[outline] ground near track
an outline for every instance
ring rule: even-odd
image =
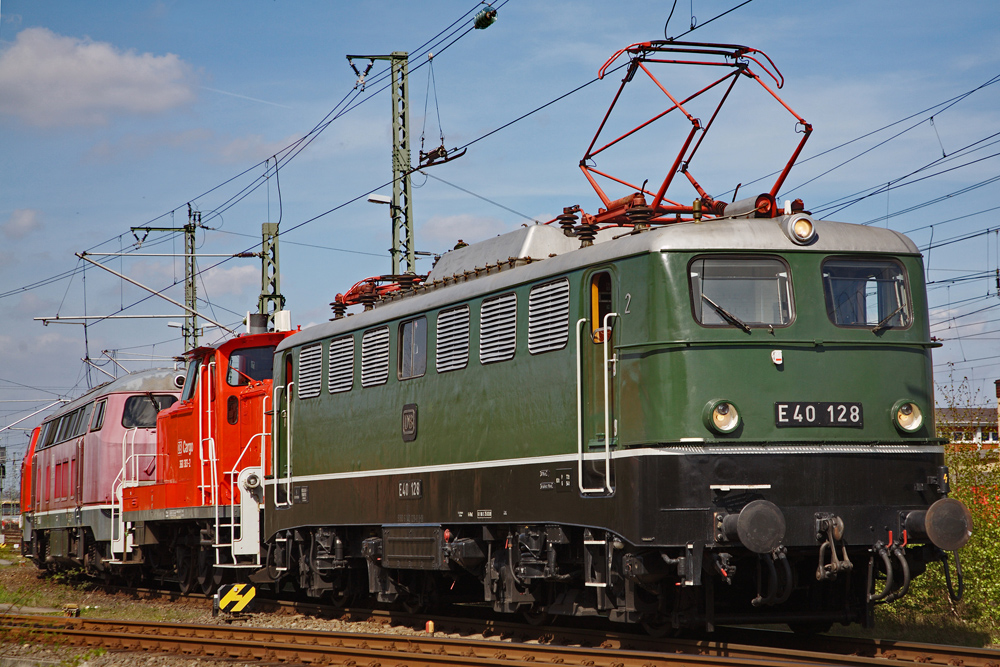
[[[238,619],[224,617],[212,618],[208,599],[186,599],[168,595],[136,595],[122,592],[110,593],[99,587],[61,577],[39,577],[33,565],[0,554],[0,621],[4,613],[34,614],[45,610],[58,616],[64,604],[78,605],[83,617],[154,621],[165,623],[220,625],[232,628],[266,627],[310,631],[364,633],[395,636],[405,642],[404,636],[429,638],[423,627],[424,617],[404,617],[397,614],[359,612],[338,618],[290,613],[264,614]],[[52,632],[44,641],[25,640],[5,641],[0,636],[0,667],[29,664],[19,661],[26,658],[38,665],[87,665],[91,667],[175,667],[191,665],[206,667],[262,664],[254,659],[216,659],[209,656],[182,657],[71,646],[66,640],[51,644]],[[559,626],[550,632],[499,622],[491,624],[484,633],[439,618],[436,638],[468,639],[506,642],[571,643],[617,650],[645,651],[657,647],[655,642],[623,632],[606,633]],[[806,659],[812,664],[871,664],[860,658],[876,656],[881,664],[892,664],[888,659],[936,664],[992,665],[1000,667],[1000,653],[984,658],[979,654],[940,656],[892,642],[877,644],[863,640],[852,648],[821,646],[818,641],[786,648],[785,659],[790,659],[792,650],[825,650],[856,654],[841,661]],[[701,642],[700,646],[668,649],[680,653],[696,653],[690,658],[701,662],[721,652],[735,659],[735,645],[751,642],[767,645],[781,638],[743,635],[720,642]],[[381,667],[394,667],[408,664],[386,656]],[[761,664],[774,664],[763,654],[746,658]],[[366,666],[377,662],[357,660],[356,665]],[[13,563],[4,566],[4,557]],[[601,666],[601,659],[590,663]],[[615,660],[610,665],[626,664]],[[535,663],[544,662],[539,655]]]

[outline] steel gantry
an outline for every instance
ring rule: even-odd
[[[385,60],[390,62],[391,71],[393,144],[392,153],[393,187],[391,206],[392,226],[392,275],[416,273],[416,266],[410,174],[412,170],[411,161],[408,80],[408,52],[397,51],[387,55],[348,55],[347,58],[358,77],[358,86],[364,87],[364,76],[353,64],[353,59],[365,59],[371,61],[364,74],[367,74],[375,60]]]

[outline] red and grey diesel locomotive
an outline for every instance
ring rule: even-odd
[[[132,470],[138,481],[152,480],[155,474],[155,432],[157,413],[177,400],[183,376],[168,368],[133,373],[101,385],[57,410],[34,430],[23,462],[21,481],[23,553],[42,569],[62,567],[84,567],[93,574],[106,572],[105,561],[112,557],[112,544],[122,540],[122,531],[116,529],[115,515],[119,512],[124,470]]]

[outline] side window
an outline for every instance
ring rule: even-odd
[[[61,442],[67,438],[68,434],[74,414],[75,413],[70,413],[61,417],[59,421],[58,428],[54,442]]]
[[[389,330],[387,326],[366,331],[362,337],[362,387],[370,387],[385,384],[388,378],[389,366]]]
[[[484,364],[507,360],[514,357],[516,348],[516,309],[517,301],[515,293],[509,293],[483,300],[481,308],[480,335],[480,361]]]
[[[422,376],[426,373],[427,353],[427,325],[425,316],[417,319],[404,322],[399,325],[398,350],[398,366],[397,370],[399,379],[408,379]]]
[[[607,314],[611,313],[613,300],[612,293],[612,282],[611,275],[607,272],[600,272],[591,277],[591,332],[593,343],[603,343],[606,336],[604,319]]]
[[[80,409],[80,420],[76,423],[76,427],[74,432],[74,436],[79,436],[84,434],[87,430],[94,404],[91,403]]]
[[[440,373],[465,368],[468,364],[470,344],[470,310],[467,305],[440,312],[437,317],[436,328],[436,371]]]
[[[568,280],[563,279],[532,288],[529,294],[528,317],[528,347],[530,353],[535,354],[562,349],[567,345],[569,334],[569,302],[570,288]]]
[[[99,431],[103,426],[105,414],[107,400],[105,399],[96,403],[94,416],[92,422],[91,431]]]
[[[300,400],[320,396],[322,380],[322,344],[315,344],[302,348],[299,357],[299,374],[297,388],[297,395]]]
[[[329,356],[328,389],[330,393],[338,393],[350,391],[353,387],[354,371],[354,339],[352,335],[332,341],[329,346]]]
[[[237,424],[239,419],[239,401],[238,397],[234,395],[230,395],[227,400],[227,408],[226,412],[227,418],[227,422],[231,425]]]
[[[911,325],[912,315],[908,294],[907,276],[904,267],[894,260],[850,259],[827,259],[822,266],[822,272],[826,305],[829,318],[836,325],[842,327],[889,327],[904,328]]]
[[[198,385],[198,380],[200,375],[201,359],[190,359],[188,363],[181,399],[183,401],[191,400],[194,396]]]

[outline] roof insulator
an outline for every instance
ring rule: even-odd
[[[648,229],[649,225],[649,221],[653,214],[653,210],[646,206],[635,206],[626,210],[625,214],[631,224],[636,231]]]
[[[574,228],[578,217],[575,213],[579,210],[579,206],[572,206],[563,208],[563,213],[556,218],[559,222],[565,236],[572,237],[576,235]]]

